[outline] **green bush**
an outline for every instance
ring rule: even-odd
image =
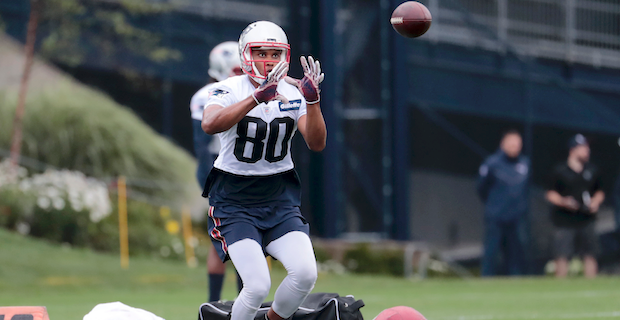
[[[132,178],[146,179],[152,181],[155,188],[142,188],[142,192],[182,202],[190,196],[199,192],[195,182],[194,174],[196,165],[191,155],[154,131],[142,121],[130,110],[117,104],[108,97],[99,92],[68,83],[59,85],[54,91],[48,90],[28,98],[23,125],[22,155],[59,168],[64,168],[83,172],[90,176],[105,178],[123,175]],[[16,102],[14,95],[0,93],[0,149],[9,150]]]
[[[130,255],[145,255],[158,256],[164,258],[180,259],[185,257],[184,251],[179,250],[175,251],[173,247],[183,243],[180,234],[174,235],[169,234],[166,230],[165,225],[166,220],[160,217],[158,208],[146,203],[132,200],[129,200],[127,206],[128,239]],[[91,228],[91,242],[93,249],[112,252],[119,252],[119,220],[117,203],[114,206],[113,213]],[[161,252],[164,247],[170,248],[169,254],[162,256]]]
[[[19,190],[16,185],[0,187],[0,226],[9,229],[15,229],[19,221],[31,216],[33,215],[34,207],[34,196],[31,194],[25,193]]]
[[[322,263],[327,261],[331,259],[331,257],[329,253],[323,248],[318,246],[314,246],[315,257],[316,257],[317,262]]]
[[[83,247],[88,245],[88,226],[89,222],[88,215],[86,211],[77,212],[68,206],[62,209],[51,209],[45,210],[35,205],[34,213],[30,219],[30,235],[59,243],[67,243],[76,246]]]
[[[55,242],[81,247],[88,247],[98,251],[119,252],[119,234],[118,203],[110,200],[107,187],[99,181],[85,176],[78,172],[49,170],[44,173],[30,176],[24,168],[18,168],[20,175],[15,175],[8,162],[0,162],[0,227],[15,230],[21,233]],[[179,230],[169,233],[166,229],[166,222],[178,226],[179,217],[173,214],[165,217],[160,216],[158,207],[134,200],[127,199],[130,256],[144,255],[170,259],[185,259],[185,246]],[[196,250],[201,259],[207,255],[205,250]]]
[[[104,94],[61,79],[54,89],[32,94],[27,99],[23,128],[22,156],[59,168],[82,172],[89,176],[108,182],[119,176],[126,176],[129,190],[168,204],[173,207],[186,203],[188,199],[200,194],[194,175],[196,164],[191,155],[150,128],[130,110],[116,103]],[[92,214],[79,207],[65,206],[60,209],[38,205],[41,197],[24,190],[17,184],[9,186],[0,182],[0,226],[54,241],[110,252],[119,252],[118,213],[114,201],[109,215],[99,215],[102,219],[93,219]],[[148,255],[176,259],[185,259],[183,241],[180,234],[170,235],[165,228],[165,221],[159,216],[158,207],[129,199],[128,203],[129,235],[130,255]],[[9,150],[16,103],[16,94],[0,92],[0,149]],[[68,203],[69,194],[62,194],[61,198]]]
[[[36,205],[26,208],[30,212],[24,211],[25,206],[15,204],[35,201],[24,201],[25,197],[32,197],[16,189],[0,188],[0,227],[26,233],[32,236],[58,243],[63,243],[78,247],[87,247],[98,251],[119,253],[119,234],[118,211],[115,203],[112,213],[100,221],[94,222],[90,221],[87,210],[75,211],[68,205],[59,210],[53,207],[44,209]],[[128,200],[128,220],[129,252],[131,256],[152,256],[164,259],[185,259],[183,240],[180,233],[173,235],[168,233],[165,228],[165,221],[159,215],[158,208],[145,203]],[[19,225],[28,226],[26,230],[20,229]],[[161,248],[168,248],[167,252]],[[168,253],[162,255],[162,251]]]
[[[51,203],[45,208],[36,204],[38,197],[35,192],[31,190],[27,191],[23,190],[16,184],[11,184],[0,187],[0,207],[3,214],[0,215],[0,226],[9,229],[16,230],[22,233],[26,233],[36,237],[47,239],[51,241],[79,246],[87,246],[88,240],[87,228],[89,221],[88,210],[75,211],[68,204],[69,200],[64,197],[59,197],[55,199],[61,201],[62,207],[55,208]],[[46,197],[45,201],[50,201]]]
[[[404,272],[404,261],[403,252],[399,250],[389,250],[373,251],[368,244],[363,243],[355,246],[354,248],[347,251],[344,256],[344,262],[346,267],[351,271],[356,273],[373,274],[387,274],[397,276],[403,276]]]

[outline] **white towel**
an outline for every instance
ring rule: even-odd
[[[145,310],[128,306],[120,302],[111,302],[109,303],[104,303],[96,305],[90,312],[83,317],[83,320],[166,320],[152,313]]]

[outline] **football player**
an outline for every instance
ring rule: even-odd
[[[300,131],[308,147],[314,151],[321,151],[325,148],[327,132],[320,106],[319,84],[323,79],[319,62],[310,57],[300,57],[305,76],[300,80],[286,77],[290,60],[290,46],[285,32],[276,24],[266,21],[259,21],[250,24],[241,34],[239,41],[241,64],[244,75],[229,78],[214,85],[203,114],[202,129],[209,134],[215,134],[220,138],[221,149],[207,180],[203,196],[210,197],[209,231],[222,262],[231,259],[243,281],[243,288],[232,307],[231,320],[253,320],[261,304],[269,293],[271,282],[265,253],[282,262],[288,274],[276,290],[273,304],[265,316],[270,320],[288,319],[298,308],[313,288],[317,277],[316,261],[309,235],[309,226],[300,213],[301,187],[291,156],[291,140],[296,131]]]
[[[239,57],[238,48],[238,43],[233,41],[230,41],[221,43],[212,49],[209,56],[209,68],[208,73],[210,77],[209,83],[194,94],[190,103],[190,109],[192,120],[193,130],[194,148],[198,163],[196,175],[201,188],[205,184],[208,174],[212,167],[215,156],[219,151],[219,141],[211,136],[202,131],[201,126],[202,117],[204,106],[209,96],[210,89],[215,82],[224,80],[232,76],[238,75],[242,74]],[[207,263],[209,294],[209,301],[216,301],[220,300],[226,267],[224,263],[220,260],[217,253],[212,246],[207,258]],[[239,290],[241,290],[241,285],[239,282]]]

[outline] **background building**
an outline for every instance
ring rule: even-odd
[[[79,80],[107,92],[119,102],[129,106],[153,128],[191,151],[191,125],[187,106],[191,95],[207,81],[208,51],[219,42],[237,39],[240,31],[251,21],[270,20],[282,25],[292,44],[292,57],[309,54],[319,57],[326,73],[322,104],[330,132],[327,150],[316,155],[299,146],[294,152],[304,185],[304,210],[317,236],[328,237],[411,239],[428,242],[438,247],[453,248],[468,247],[475,257],[482,233],[482,206],[475,194],[474,181],[481,160],[496,149],[501,131],[513,126],[524,133],[525,153],[532,157],[534,189],[543,190],[548,168],[565,157],[565,140],[578,131],[590,137],[594,161],[602,168],[606,191],[611,189],[620,161],[620,148],[616,148],[620,127],[620,3],[612,0],[422,0],[434,16],[430,32],[415,40],[399,37],[388,23],[392,10],[403,1],[387,0],[255,1],[193,0],[152,1],[153,4],[170,4],[172,9],[137,18],[136,23],[161,35],[163,44],[182,53],[182,59],[159,64],[121,50],[116,56],[103,58],[101,51],[84,49],[88,58],[78,65],[57,64]],[[29,1],[5,0],[0,3],[0,12],[7,34],[24,42],[29,11]],[[548,212],[540,191],[532,193],[531,230],[535,240],[534,260],[547,261],[546,231]],[[614,228],[609,210],[603,210],[598,229],[604,234]],[[55,26],[43,24],[39,32],[43,35]],[[80,39],[85,49],[92,45],[88,36]],[[300,76],[300,67],[293,63],[291,75]],[[100,1],[114,7],[115,1]]]

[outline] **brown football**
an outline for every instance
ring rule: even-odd
[[[393,12],[390,21],[394,29],[401,35],[408,38],[418,37],[427,32],[431,25],[432,17],[430,12],[422,3],[415,1],[407,1],[398,6]]]

